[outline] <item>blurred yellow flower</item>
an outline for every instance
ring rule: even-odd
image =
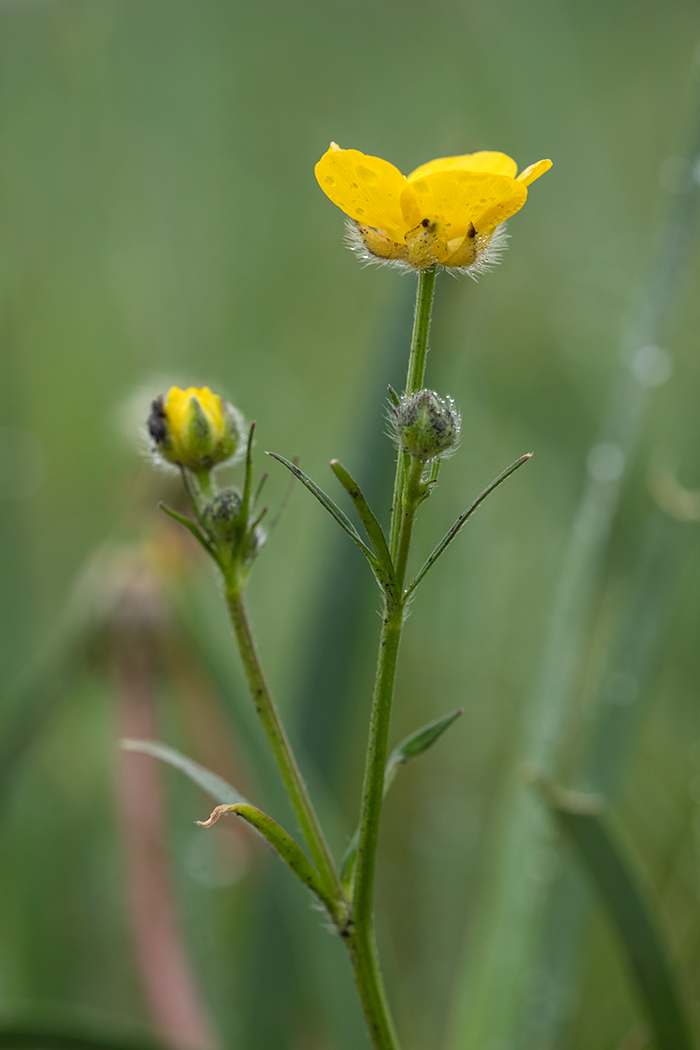
[[[527,186],[551,167],[551,160],[542,160],[528,167],[518,175],[516,162],[503,153],[485,151],[430,161],[406,176],[388,162],[353,149],[342,149],[333,143],[314,168],[316,177],[325,194],[353,220],[353,246],[375,258],[423,270],[435,264],[473,272],[494,260],[494,250],[503,246],[503,240],[493,236],[501,225],[521,208],[527,199]]]
[[[196,471],[206,470],[232,456],[239,444],[242,422],[235,409],[207,387],[182,389],[173,385],[165,398],[159,397],[152,404],[148,427],[157,449],[165,459]]]

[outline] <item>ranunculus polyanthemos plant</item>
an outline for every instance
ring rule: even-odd
[[[331,461],[332,470],[354,506],[363,534],[343,511],[297,464],[275,453],[267,453],[290,471],[313,495],[362,552],[382,591],[382,617],[375,684],[358,828],[343,858],[337,863],[330,850],[265,678],[243,600],[251,565],[265,542],[264,509],[258,509],[260,485],[253,489],[252,425],[246,429],[239,412],[208,388],[172,389],[153,403],[148,425],[157,457],[179,469],[192,506],[193,520],[163,508],[189,529],[220,569],[233,629],[252,696],[291,801],[308,852],[279,824],[219,779],[163,745],[131,741],[128,747],[148,751],[183,768],[220,803],[204,825],[209,826],[224,813],[232,813],[251,824],[272,846],[291,870],[321,901],[348,950],[371,1041],[376,1050],[398,1050],[399,1044],[385,993],[374,932],[374,879],[382,803],[400,765],[430,747],[461,712],[454,710],[408,737],[387,758],[391,709],[400,642],[407,606],[419,585],[485,498],[531,457],[520,456],[468,505],[417,572],[409,563],[411,539],[416,514],[437,483],[441,461],[457,447],[461,422],[452,400],[424,387],[427,347],[436,274],[442,267],[473,274],[495,260],[495,249],[503,244],[503,223],[525,204],[529,185],[552,165],[542,160],[517,175],[517,164],[503,153],[483,152],[431,161],[405,177],[390,162],[332,145],[315,167],[320,187],[350,218],[354,246],[374,260],[416,269],[419,281],[405,392],[391,391],[390,417],[398,453],[389,534],[385,533],[354,478],[336,459]],[[240,452],[245,459],[241,486],[218,489],[215,467]]]

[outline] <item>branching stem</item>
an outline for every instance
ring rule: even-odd
[[[386,998],[376,948],[373,913],[373,894],[392,701],[405,604],[403,589],[414,517],[421,500],[421,465],[399,450],[393,501],[390,549],[396,572],[396,590],[385,594],[383,615],[361,805],[359,839],[353,900],[354,937],[350,949],[358,987],[371,1037],[375,1050],[399,1050],[399,1045]],[[414,394],[423,386],[436,272],[434,268],[419,273],[416,307],[406,392]]]

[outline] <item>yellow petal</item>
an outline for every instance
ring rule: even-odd
[[[509,156],[499,152],[487,151],[480,151],[476,153],[437,159],[429,162],[413,171],[407,178],[409,182],[422,176],[437,171],[457,169],[488,172],[516,177],[517,165]]]
[[[369,253],[379,258],[390,260],[399,260],[406,261],[408,257],[408,250],[405,242],[398,243],[388,238],[383,231],[358,223],[356,226],[363,243]]]
[[[328,197],[349,216],[365,225],[385,230],[392,241],[402,241],[405,230],[399,200],[406,181],[400,171],[388,162],[353,149],[341,150],[330,148],[315,166],[315,173],[319,184]]]
[[[529,185],[552,167],[552,161],[548,159],[544,159],[531,165],[522,171],[517,177],[517,181],[522,182],[525,186]]]
[[[192,397],[197,400],[212,426],[219,432],[223,427],[223,415],[220,396],[212,393],[208,387],[202,388],[187,388],[186,390],[173,386],[169,391],[166,399],[165,410],[173,435],[178,436],[183,432],[189,420],[190,414]]]
[[[466,234],[472,224],[479,234],[502,222],[521,208],[528,196],[525,186],[509,176],[454,168],[434,172],[411,181],[401,195],[401,204],[407,226],[411,230],[425,219],[437,220],[441,237],[447,241]]]

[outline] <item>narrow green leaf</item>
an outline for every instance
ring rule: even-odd
[[[460,531],[466,522],[486,498],[491,493],[507,478],[532,457],[532,452],[519,458],[505,470],[485,489],[477,497],[456,521],[433,551],[405,592],[405,598],[411,594],[447,547]]]
[[[659,932],[627,862],[600,814],[601,805],[595,796],[586,796],[563,790],[536,774],[533,779],[575,849],[609,914],[630,967],[652,1031],[654,1044],[657,1050],[693,1050],[694,1042],[674,974]]]
[[[247,525],[249,513],[252,483],[252,444],[256,424],[254,420],[249,427],[247,440],[245,474],[244,486],[240,510],[240,520],[244,527]]]
[[[253,505],[256,506],[258,502],[264,486],[269,477],[268,472],[264,472],[260,478],[253,499]],[[293,478],[291,483],[293,484]]]
[[[350,520],[328,495],[318,486],[297,466],[280,455],[273,452],[266,453],[287,467],[308,489],[334,518],[366,555],[371,564],[376,564],[377,560],[372,552],[363,541]]]
[[[412,758],[422,753],[431,747],[439,738],[460,716],[463,712],[464,708],[459,708],[429,723],[403,740],[392,752],[387,762],[384,783],[384,795],[388,791],[395,778],[399,765],[405,764]]]
[[[200,787],[218,804],[248,804],[246,799],[223,778],[200,765],[177,750],[159,741],[128,739],[121,740],[121,748],[127,751],[147,754],[164,762],[179,770]]]
[[[319,877],[297,844],[275,821],[250,803],[225,780],[168,745],[157,741],[125,739],[120,744],[124,750],[146,754],[165,762],[181,771],[219,803],[207,821],[199,822],[201,826],[211,826],[224,813],[233,812],[246,821],[266,840],[300,880],[311,889],[330,909],[330,904]]]
[[[369,506],[358,484],[346,469],[341,465],[339,461],[334,459],[330,463],[331,468],[353,501],[363,525],[371,542],[378,560],[380,564],[391,580],[394,575],[394,568],[388,546],[383,531],[379,522]]]
[[[359,843],[359,827],[354,833],[343,855],[340,865],[340,876],[343,887],[346,891],[350,890],[353,878]]]
[[[314,892],[328,907],[332,912],[332,906],[318,875],[300,848],[284,829],[265,813],[249,803],[240,802],[235,804],[217,806],[207,821],[198,821],[201,827],[210,827],[222,816],[228,813],[232,813],[249,823],[273,848],[278,855],[306,886]]]
[[[459,708],[433,721],[407,737],[394,749],[386,763],[383,792],[385,796],[393,783],[399,766],[429,749],[463,712],[464,708]],[[354,834],[341,860],[340,871],[341,882],[347,888],[352,880],[359,842],[359,828]]]
[[[214,548],[204,535],[197,525],[187,518],[177,512],[161,501],[158,505],[160,509],[164,511],[170,517],[186,527],[203,547],[212,558],[218,562],[218,556]]]

